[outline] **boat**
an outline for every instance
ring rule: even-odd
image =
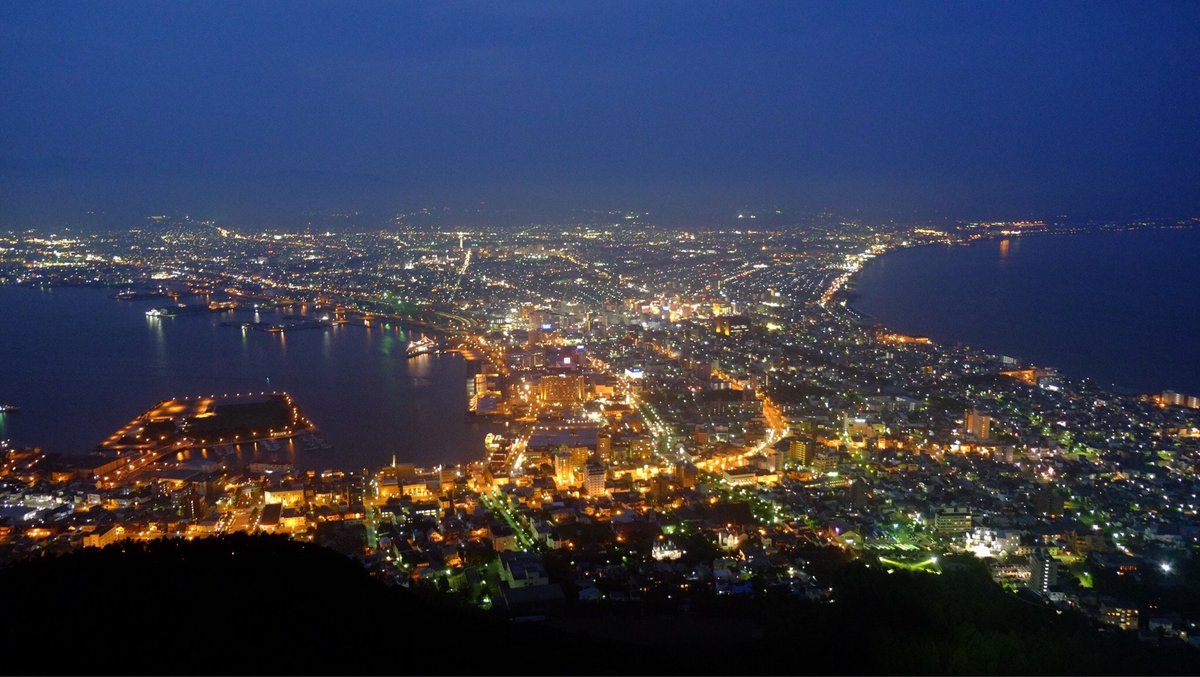
[[[19,412],[20,408],[18,406],[9,404],[0,404],[0,413],[12,413]]]
[[[429,337],[424,337],[415,341],[410,341],[406,351],[407,358],[412,358],[420,355],[432,353],[438,351],[438,343]]]

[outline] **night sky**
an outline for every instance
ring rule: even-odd
[[[640,2],[486,3],[160,2],[60,3],[0,2],[0,225],[74,223],[89,209],[95,222],[180,209],[201,217],[288,222],[314,210],[392,210],[423,206],[511,208],[534,213],[572,208],[648,210],[663,221],[718,221],[741,208],[819,211],[904,220],[1034,217],[1111,218],[1200,215],[1200,3],[1196,2]]]

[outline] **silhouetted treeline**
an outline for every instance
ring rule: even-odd
[[[952,564],[944,575],[885,573],[856,564],[844,565],[829,581],[839,590],[834,604],[807,602],[779,594],[763,598],[715,599],[692,612],[730,627],[731,642],[655,642],[640,622],[639,637],[603,640],[588,632],[561,630],[538,623],[516,623],[454,603],[450,597],[421,595],[379,584],[355,562],[331,550],[278,537],[235,535],[192,541],[166,540],[132,543],[15,563],[0,572],[0,645],[9,673],[258,674],[296,673],[479,674],[997,673],[1132,674],[1197,672],[1199,651],[1152,649],[1129,637],[1101,636],[1081,618],[1025,602],[993,586],[984,569],[969,562]],[[763,628],[755,640],[733,630],[745,623]],[[660,617],[664,629],[673,618]]]

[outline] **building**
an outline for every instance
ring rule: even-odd
[[[489,525],[488,532],[493,549],[498,552],[515,551],[519,551],[519,544],[515,532],[505,524],[497,522]]]
[[[257,520],[257,528],[266,532],[273,533],[279,530],[283,506],[281,503],[269,503],[264,506]]]
[[[990,439],[990,433],[991,417],[977,410],[973,410],[965,414],[965,433],[977,440],[986,440]]]
[[[591,496],[597,496],[605,494],[605,470],[603,466],[593,462],[590,462],[585,465],[585,471],[584,488],[587,494]]]
[[[1052,484],[1045,484],[1039,487],[1034,497],[1034,507],[1037,514],[1050,517],[1057,517],[1063,515],[1065,508],[1065,498]]]
[[[302,486],[292,486],[284,485],[276,487],[264,489],[264,502],[268,504],[281,504],[285,507],[293,507],[305,504],[304,490]]]
[[[864,479],[859,479],[849,480],[846,489],[846,499],[848,507],[852,510],[860,512],[866,511],[869,506],[871,495],[870,488]]]
[[[1020,531],[1011,529],[994,530],[989,528],[977,527],[965,536],[964,549],[971,552],[980,558],[993,557],[1003,557],[1011,555],[1020,555],[1029,549],[1022,544],[1022,535]]]
[[[676,481],[683,487],[687,489],[695,488],[698,483],[698,470],[695,465],[689,462],[684,462],[676,465],[674,470]]]
[[[584,376],[573,374],[559,374],[554,376],[543,377],[539,383],[539,397],[542,402],[548,404],[576,404],[583,401],[585,381]]]
[[[124,528],[119,525],[114,525],[110,527],[98,529],[92,533],[85,536],[83,540],[84,547],[89,547],[102,548],[123,538],[124,532]]]
[[[745,335],[750,331],[751,325],[750,320],[744,316],[734,315],[723,315],[716,318],[714,325],[715,334],[734,337],[739,337]]]
[[[599,432],[597,436],[596,452],[600,459],[605,463],[610,463],[612,452],[612,436],[605,432]]]
[[[1039,551],[1030,558],[1030,582],[1029,587],[1033,590],[1044,595],[1048,594],[1051,588],[1057,584],[1059,572],[1059,562],[1044,551]]]
[[[1139,612],[1137,608],[1128,605],[1111,602],[1100,605],[1099,617],[1101,622],[1127,631],[1134,631],[1138,629],[1139,621]]]
[[[743,466],[724,470],[722,475],[722,479],[732,486],[748,486],[755,485],[758,481],[754,467]]]
[[[1200,408],[1200,396],[1182,394],[1174,391],[1167,390],[1162,392],[1156,399],[1159,404],[1163,406],[1176,406],[1192,408]]]
[[[281,513],[279,523],[280,527],[284,530],[292,532],[304,531],[308,527],[306,515],[300,509],[293,507],[287,507]]]
[[[938,511],[934,517],[934,528],[937,533],[944,535],[962,535],[972,530],[973,520],[970,508],[953,506]]]
[[[574,485],[574,465],[572,461],[572,454],[568,451],[560,451],[554,452],[553,459],[553,465],[556,484],[561,487]]]
[[[649,437],[640,435],[629,439],[629,461],[640,464],[649,462],[653,455],[653,443]]]
[[[539,557],[531,553],[521,552],[501,552],[499,556],[501,570],[500,574],[503,581],[512,588],[518,588],[545,585],[549,583],[548,575]]]
[[[787,441],[788,449],[788,461],[793,464],[804,466],[811,466],[816,455],[817,443],[813,440],[809,438],[798,438],[794,437]]]

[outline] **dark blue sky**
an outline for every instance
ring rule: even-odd
[[[224,219],[287,219],[316,208],[381,210],[426,205],[513,207],[535,212],[569,207],[649,209],[667,219],[716,219],[742,207],[837,211],[875,218],[1200,215],[1200,2],[764,2],[688,2],[436,3],[294,2],[0,3],[0,217],[11,223],[70,220],[92,208],[114,217],[176,209]]]

